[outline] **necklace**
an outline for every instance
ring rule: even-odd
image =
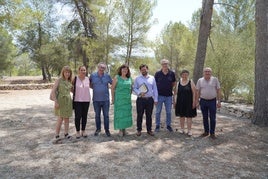
[[[184,87],[187,83],[188,85],[189,80],[188,79],[186,80],[181,80],[181,83]]]

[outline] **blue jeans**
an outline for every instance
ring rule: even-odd
[[[95,120],[96,128],[97,130],[101,130],[101,110],[102,110],[104,118],[104,127],[105,131],[108,130],[109,130],[109,113],[110,101],[93,101],[93,103],[95,114]]]
[[[205,132],[212,134],[215,134],[216,120],[216,108],[217,110],[216,103],[216,98],[211,100],[206,100],[201,98],[200,101],[200,105],[203,117],[203,124]],[[208,118],[210,118],[210,127],[209,125]]]
[[[156,125],[159,126],[160,126],[160,121],[161,113],[163,104],[164,102],[166,113],[166,124],[167,126],[171,126],[171,117],[172,101],[172,96],[160,96],[159,94],[158,98],[158,102],[156,108]]]

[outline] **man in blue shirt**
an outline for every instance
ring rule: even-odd
[[[105,73],[106,65],[106,64],[102,62],[98,64],[98,71],[90,75],[90,85],[92,89],[93,87],[93,103],[95,114],[95,118],[96,130],[94,134],[96,136],[98,136],[101,131],[101,119],[100,114],[101,116],[101,110],[103,111],[104,121],[104,126],[105,132],[108,137],[111,135],[109,129],[109,110],[110,106],[109,91],[109,84],[112,84],[112,80],[109,74]]]
[[[148,66],[144,64],[143,64],[139,67],[141,74],[134,80],[133,90],[136,94],[138,96],[136,101],[137,117],[137,136],[141,136],[142,126],[143,115],[145,111],[146,118],[146,122],[147,134],[154,137],[154,133],[152,131],[152,115],[154,104],[157,104],[158,99],[158,95],[156,83],[154,77],[148,74]]]
[[[155,132],[159,132],[160,130],[160,119],[162,108],[163,103],[164,103],[166,112],[166,126],[168,130],[168,131],[173,132],[173,130],[171,126],[171,119],[172,101],[173,89],[176,83],[175,73],[168,68],[169,62],[168,60],[162,58],[161,62],[161,66],[162,66],[161,70],[157,71],[155,74],[155,78],[157,86],[158,92],[158,103],[156,107],[156,125]]]

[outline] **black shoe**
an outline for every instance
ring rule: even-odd
[[[156,125],[155,132],[159,132],[160,130],[160,126],[158,125]]]
[[[94,136],[98,136],[101,131],[102,130],[97,129],[94,134]]]
[[[167,126],[167,128],[169,132],[173,132],[173,130],[171,126]]]
[[[105,130],[106,135],[109,137],[111,136],[111,134],[109,130]]]
[[[154,136],[154,133],[151,131],[147,131],[147,134],[151,136]]]
[[[141,136],[141,131],[137,131],[136,135],[139,136]]]

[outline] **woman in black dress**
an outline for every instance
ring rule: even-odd
[[[187,133],[190,137],[192,134],[191,130],[192,122],[192,118],[197,116],[196,107],[195,94],[196,92],[195,85],[192,80],[189,80],[189,71],[185,70],[183,70],[180,74],[181,77],[178,82],[174,93],[174,101],[175,115],[180,117],[180,124],[181,130],[178,132],[182,133],[186,133],[184,131],[184,127],[185,119],[187,119]]]

